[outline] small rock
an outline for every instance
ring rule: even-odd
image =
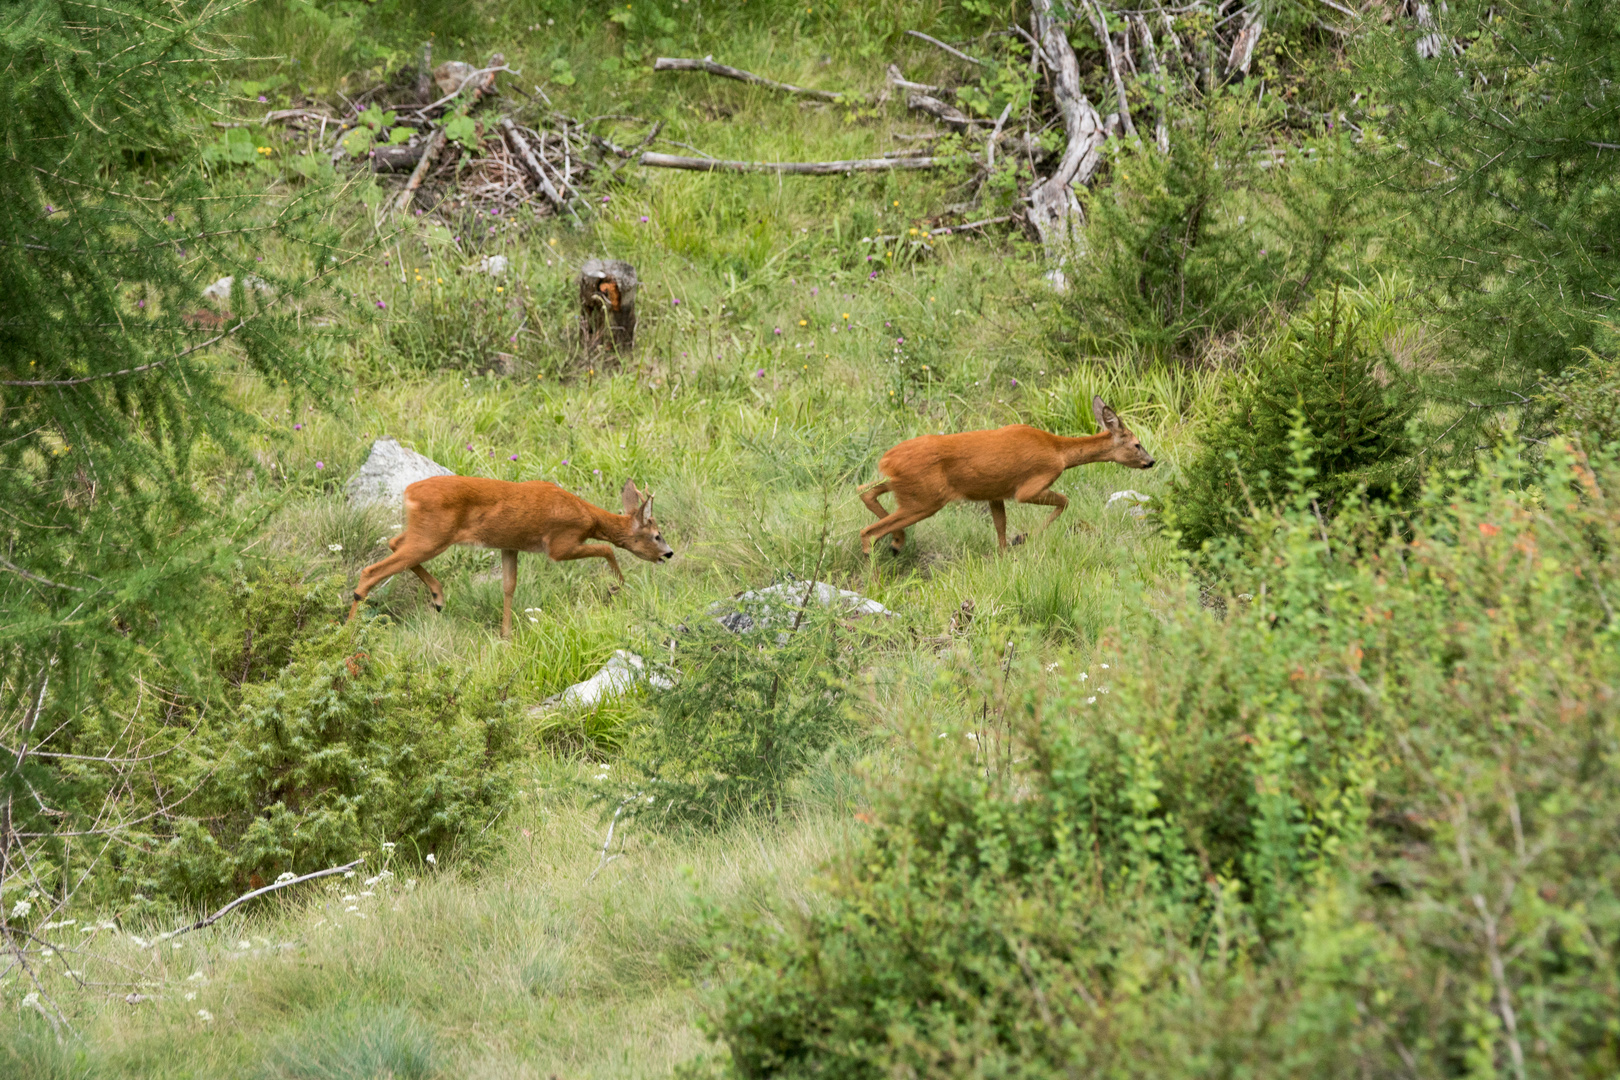
[[[434,476],[454,475],[453,471],[416,452],[405,448],[392,438],[382,438],[375,441],[367,460],[346,487],[350,502],[358,505],[377,504],[402,504],[404,489],[411,483]]]
[[[879,603],[854,592],[840,589],[827,583],[789,582],[762,589],[745,592],[728,600],[712,604],[707,610],[707,614],[733,633],[746,633],[754,629],[775,626],[791,626],[805,602],[807,590],[814,586],[814,599],[823,607],[838,603],[847,615],[859,616],[871,614],[890,615],[895,614]]]
[[[207,299],[221,301],[228,300],[235,280],[234,275],[228,275],[219,279],[204,289],[201,295]],[[264,279],[251,275],[244,279],[244,288],[264,294],[271,294],[275,291]]]
[[[483,256],[480,261],[479,272],[499,277],[505,275],[508,269],[509,261],[505,255]]]
[[[1135,518],[1144,518],[1146,514],[1145,504],[1151,500],[1151,496],[1129,489],[1113,492],[1109,497],[1104,508],[1113,506],[1117,501],[1123,505],[1127,514]]]
[[[648,675],[643,657],[627,650],[620,649],[615,651],[598,672],[589,679],[573,685],[542,703],[535,711],[547,711],[553,708],[586,708],[593,707],[605,700],[622,696],[644,680],[654,688],[667,689],[674,685],[669,679],[657,674]]]

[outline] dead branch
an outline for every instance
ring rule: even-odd
[[[428,140],[421,157],[406,184],[394,203],[393,212],[397,214],[405,212],[409,207],[417,190],[425,179],[435,160],[445,145],[446,137],[444,130],[440,128],[435,130]]]
[[[1137,16],[1136,23],[1143,50],[1144,64],[1159,86],[1160,93],[1156,98],[1156,112],[1155,141],[1161,153],[1168,154],[1169,147],[1167,118],[1163,101],[1164,81],[1167,76],[1161,67],[1151,30],[1145,17]]]
[[[643,153],[638,161],[641,166],[696,171],[755,172],[808,175],[823,175],[901,169],[922,169],[942,167],[951,159],[930,157],[810,162],[749,162],[685,157],[655,153]]]
[[[540,185],[542,191],[553,204],[561,210],[564,206],[564,199],[546,175],[540,163],[521,133],[509,118],[502,118],[500,125],[510,139],[532,175]]]
[[[1116,94],[1117,108],[1127,136],[1135,138],[1137,133],[1130,112],[1121,67],[1121,57],[1115,48],[1100,5],[1097,0],[1093,0],[1086,12],[1092,20],[1094,30],[1104,47],[1108,66]]]
[[[890,64],[887,70],[887,79],[892,88],[919,92],[923,94],[953,96],[955,91],[948,88],[912,82],[905,79],[897,65]]]
[[[1063,156],[1050,176],[1032,189],[1030,218],[1050,257],[1061,265],[1070,215],[1078,216],[1079,206],[1072,193],[1072,184],[1087,182],[1101,160],[1100,149],[1107,136],[1103,122],[1081,89],[1079,67],[1062,21],[1054,11],[1052,0],[1035,0],[1032,18],[1041,47],[1040,54],[1051,75],[1053,94],[1065,126],[1067,143]],[[1061,276],[1053,280],[1061,289]]]
[[[1226,64],[1226,75],[1230,76],[1234,71],[1241,71],[1244,75],[1248,73],[1255,47],[1263,30],[1264,17],[1257,8],[1246,8],[1243,13],[1244,17],[1244,25],[1234,40]]]
[[[979,66],[988,66],[985,61],[973,57],[943,42],[924,33],[914,30],[907,30],[907,34],[933,45],[950,54],[960,59]]]
[[[229,903],[213,914],[190,925],[165,933],[154,939],[155,944],[213,924],[232,910],[250,900],[274,891],[312,880],[353,870],[364,862],[363,857],[344,865],[325,869],[283,881],[279,881],[242,895]]]
[[[1006,215],[998,217],[954,226],[931,229],[931,235],[936,237],[960,232],[971,229],[981,229],[991,225],[1020,220],[1020,215]]]
[[[669,58],[660,57],[655,60],[654,71],[698,71],[763,87],[781,92],[806,96],[829,102],[837,102],[845,99],[848,95],[827,91],[805,88],[772,80],[735,68],[714,62],[708,56],[703,59]]]
[[[926,94],[913,92],[907,98],[907,104],[910,109],[927,113],[956,131],[966,131],[974,121],[953,107]]]

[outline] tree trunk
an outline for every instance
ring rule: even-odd
[[[414,169],[423,156],[428,139],[422,139],[414,145],[378,146],[373,150],[371,158],[371,168],[374,173],[400,172]]]
[[[579,274],[580,324],[582,343],[589,358],[608,350],[620,356],[628,356],[633,350],[636,324],[635,301],[637,278],[633,266],[625,261],[590,259],[584,263]]]

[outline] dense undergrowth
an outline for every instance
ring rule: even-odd
[[[1047,107],[1010,4],[551,3],[326,0],[233,8],[223,26],[180,4],[233,60],[177,76],[161,154],[132,135],[73,166],[105,189],[74,204],[8,157],[0,281],[41,291],[26,243],[146,229],[156,285],[133,289],[131,263],[64,260],[95,286],[97,325],[145,328],[104,352],[5,303],[7,480],[30,501],[6,508],[4,684],[0,998],[22,1018],[0,1036],[0,1071],[24,1076],[897,1075],[1212,1074],[1601,1075],[1619,1068],[1614,704],[1614,268],[1603,122],[1616,111],[1591,13],[1548,4],[1474,24],[1471,1],[1436,14],[1483,80],[1427,81],[1407,11],[1349,39],[1297,4],[1272,5],[1251,72],[1220,77],[1219,57],[1132,104],[1144,132],[1162,116],[1169,146],[1115,137],[1082,200],[1087,229],[1054,293],[1044,252],[1018,225],[930,237],[951,206],[1008,215],[1033,166],[791,178],[622,169],[570,212],[486,213],[453,200],[401,225],[382,210],[390,183],[310,149],[309,135],[262,123],[264,110],[412,85],[425,39],[436,61],[504,55],[524,76],[485,111],[544,121],[549,101],[624,143],[648,129],[722,158],[826,161],[910,149],[935,126],[880,93],[890,61],[984,120]],[[500,642],[501,580],[493,553],[456,547],[432,563],[450,598],[442,615],[403,574],[343,623],[353,579],[400,527],[397,510],[350,506],[343,484],[385,434],[464,474],[554,481],[609,508],[627,475],[652,491],[677,558],[612,588],[597,568],[523,558],[512,641]],[[1008,508],[1028,542],[999,557],[983,508],[955,505],[915,528],[900,556],[860,557],[858,487],[901,438],[1019,422],[1089,435],[1094,394],[1108,400],[1161,463],[1151,474],[1091,465],[1059,482],[1074,505],[1043,534],[1034,507]],[[239,279],[226,304],[266,329],[160,371],[162,390],[37,390],[15,356],[106,377],[200,338],[194,293],[224,272]],[[807,609],[797,632],[730,635],[703,613],[742,590],[813,577],[864,593],[895,613],[876,621]],[[643,284],[636,355],[587,358],[575,327],[578,263],[601,254],[633,261]],[[542,705],[627,647],[676,684],[583,710]],[[833,106],[697,75],[653,74],[655,55],[708,55],[779,79],[875,96]],[[249,889],[365,856],[362,870],[270,897],[172,943],[156,936]],[[1070,26],[1085,92],[1105,113],[1115,92],[1089,19]],[[46,2],[11,32],[17,69],[46,80]],[[1215,13],[1196,9],[1176,25],[1202,56]],[[920,27],[985,59],[973,65],[904,33]],[[73,433],[92,405],[118,418],[88,442]],[[14,115],[71,128],[77,113],[55,104]],[[98,474],[122,441],[143,471]],[[1458,106],[1484,94],[1507,126]]]

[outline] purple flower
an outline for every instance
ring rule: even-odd
[[[256,257],[256,261],[260,262],[264,261],[262,256],[258,256],[260,257]]]
[[[594,475],[600,475],[602,471],[598,468],[592,470]]]
[[[498,207],[490,211],[491,216],[499,216],[502,212],[502,208]]]
[[[1019,384],[1019,381],[1015,378],[1011,380],[1011,385],[1016,388]]]
[[[601,197],[601,200],[604,204],[610,202],[610,196],[605,194]]]
[[[774,327],[773,333],[778,336],[782,333],[781,327]]]
[[[294,430],[297,431],[302,429],[303,425],[300,423],[294,425]]]
[[[888,320],[884,324],[885,327],[888,328],[892,325],[891,324]]]
[[[45,208],[46,214],[54,214],[55,210],[53,204],[46,204]]]
[[[324,462],[318,460],[315,464],[316,470],[323,470],[325,467]]]
[[[639,219],[641,223],[646,223],[649,221],[649,217],[643,214]]]
[[[262,95],[258,95],[257,100],[260,103],[268,103],[267,97],[261,94]]]
[[[756,371],[755,376],[757,378],[763,378],[766,373],[765,369],[761,368]]]
[[[495,226],[490,226],[488,230],[489,234],[493,234],[497,231]]]
[[[470,452],[475,450],[473,444],[466,444],[466,449]]]
[[[376,302],[376,307],[379,309],[386,309],[387,305],[385,301],[379,299]]]
[[[144,299],[138,301],[137,304],[138,309],[144,309],[145,305]]]
[[[170,214],[165,217],[165,221],[169,223],[173,223],[175,219],[174,214]]]
[[[516,452],[510,455],[509,460],[513,461],[517,461],[519,456]]]
[[[673,306],[679,306],[681,302],[680,298],[675,298],[671,301]]]
[[[878,275],[878,271],[872,271],[869,276],[869,280],[875,280]]]
[[[817,296],[819,292],[819,289],[813,287],[811,291],[811,296]]]
[[[570,463],[569,459],[563,459],[561,463],[564,466],[568,466]]]
[[[415,210],[415,216],[422,216],[424,212],[422,209],[419,208]]]
[[[489,452],[488,450],[488,456],[492,458],[494,456],[494,452],[492,448]]]

